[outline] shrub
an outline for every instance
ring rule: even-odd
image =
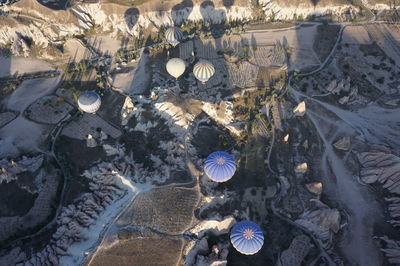
[[[377,81],[379,84],[383,84],[384,82],[384,77],[381,77],[377,79]]]

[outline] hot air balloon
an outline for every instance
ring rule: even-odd
[[[241,221],[232,228],[230,236],[231,242],[235,249],[239,252],[246,255],[252,255],[258,252],[262,248],[264,241],[264,236],[262,231],[260,227],[256,223],[249,221]]]
[[[168,43],[169,43],[174,46],[178,45],[183,38],[183,33],[181,29],[177,27],[171,27],[167,29],[165,33],[165,37]]]
[[[79,96],[78,101],[78,105],[81,110],[87,113],[94,113],[100,108],[101,104],[101,99],[99,95],[95,92],[90,91],[86,91]]]
[[[234,160],[233,156],[225,152],[218,151],[210,154],[205,161],[204,168],[205,172],[210,179],[216,182],[225,182],[230,179],[231,179],[234,174],[236,170],[236,164]]]
[[[185,63],[182,59],[178,58],[172,58],[167,62],[166,67],[167,71],[169,74],[177,79],[185,72],[185,67],[186,69]]]
[[[193,69],[193,73],[197,79],[203,83],[207,82],[214,74],[215,73],[215,69],[213,65],[209,62],[205,60],[201,60],[195,65]]]

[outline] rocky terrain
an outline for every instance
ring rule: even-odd
[[[145,1],[134,7],[122,0],[93,2],[19,0],[15,2],[3,2],[0,11],[0,220],[0,265],[341,265],[398,265],[400,260],[399,207],[400,145],[400,85],[399,81],[400,35],[396,5],[393,1],[354,1],[332,0],[308,1],[168,1],[163,4],[153,0]],[[239,253],[230,243],[229,234],[233,225],[242,220],[251,220],[260,225],[266,238],[258,254],[248,256]],[[203,172],[203,160],[216,149],[233,154],[238,167],[234,177],[226,183],[213,183]],[[85,90],[96,91],[101,96],[102,106],[94,115],[77,110],[77,97]],[[216,68],[215,74],[205,85],[195,79],[191,69],[201,58],[210,61]],[[162,36],[168,25],[180,25],[186,38],[175,48],[167,44]],[[172,79],[164,67],[170,57],[181,57],[185,62],[187,70],[179,79]]]
[[[0,14],[2,18],[0,25],[0,45],[4,47],[10,47],[11,53],[17,56],[27,56],[32,55],[49,60],[58,58],[61,54],[60,50],[65,44],[66,39],[88,33],[107,33],[114,37],[124,37],[138,36],[143,32],[154,34],[159,27],[190,22],[207,21],[214,23],[223,23],[227,21],[239,21],[246,22],[261,17],[270,21],[323,18],[325,17],[337,21],[366,20],[376,12],[391,8],[391,1],[363,1],[359,4],[354,4],[350,1],[282,1],[266,0],[258,1],[258,5],[254,6],[248,1],[236,1],[234,8],[223,1],[206,2],[194,1],[185,1],[175,4],[171,3],[161,6],[153,0],[144,3],[134,8],[130,8],[122,2],[112,1],[108,2],[71,4],[69,8],[60,10],[52,8],[51,1],[46,3],[33,0],[22,0],[15,3],[4,5]]]

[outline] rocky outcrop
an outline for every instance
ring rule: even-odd
[[[203,255],[197,255],[195,266],[223,266],[227,265],[227,257],[229,252],[228,249],[228,245],[224,245],[218,244],[220,245],[214,245],[211,250],[211,253],[205,256]]]
[[[391,193],[395,196],[388,196],[384,198],[388,204],[388,210],[390,215],[393,219],[388,222],[399,228],[400,226],[400,186],[400,159],[397,155],[390,154],[390,151],[383,147],[378,148],[369,152],[363,152],[358,154],[358,159],[362,167],[360,173],[360,179],[364,182],[370,184],[378,182]]]
[[[75,203],[62,208],[61,212],[57,219],[57,231],[52,235],[52,239],[46,247],[41,251],[32,255],[26,262],[20,265],[58,265],[60,257],[69,255],[69,249],[73,243],[79,242],[85,240],[85,230],[94,223],[101,213],[113,202],[119,198],[124,194],[124,185],[116,178],[118,171],[115,166],[109,163],[102,163],[83,173],[83,177],[87,178],[89,182],[90,193],[85,194]]]
[[[332,209],[318,200],[313,200],[315,204],[314,208],[306,211],[294,222],[305,227],[312,232],[321,240],[325,243],[327,243],[330,241],[332,233],[337,233],[340,228],[340,223],[341,217],[339,211],[336,209]]]
[[[318,1],[293,1],[285,0],[287,1],[271,0],[261,0],[259,1],[262,6],[267,18],[275,20],[275,19],[280,20],[305,19],[311,17],[328,16],[336,20],[343,21],[347,21],[359,17],[359,9],[357,6],[349,4],[345,4],[341,1],[330,1],[326,0]]]
[[[110,30],[121,33],[126,33],[137,36],[141,29],[145,29],[151,25],[158,27],[176,24],[180,24],[184,19],[190,21],[197,21],[202,20],[209,21],[213,23],[220,23],[226,20],[245,19],[251,19],[251,10],[249,6],[238,6],[236,9],[216,8],[210,5],[202,7],[196,4],[190,12],[184,7],[180,12],[169,10],[165,11],[159,10],[143,12],[132,13],[126,12],[118,5],[121,17],[116,14],[110,14],[110,9],[111,5],[95,4],[85,4],[73,7],[73,12],[79,17],[82,22],[86,23],[93,22],[98,25],[106,31]],[[130,21],[130,25],[127,25],[127,21]],[[132,23],[132,21],[137,23]]]
[[[67,10],[61,10],[55,11],[47,8],[32,0],[21,0],[18,4],[3,7],[7,18],[1,20],[7,23],[0,24],[0,45],[5,46],[9,44],[13,44],[13,53],[25,55],[29,54],[28,48],[22,40],[28,39],[40,47],[45,48],[51,43],[56,43],[61,38],[65,36],[71,36],[82,33],[90,29],[96,28],[101,32],[108,32],[114,37],[118,35],[135,36],[142,34],[143,30],[150,27],[155,28],[181,23],[183,20],[194,21],[206,20],[212,23],[220,23],[226,20],[248,20],[252,18],[251,6],[240,6],[230,9],[224,7],[220,8],[215,8],[209,5],[203,7],[196,5],[191,9],[184,8],[181,10],[138,10],[132,13],[129,7],[107,3],[78,4]],[[21,24],[12,17],[17,14],[22,14],[26,20],[31,22],[28,24]]]
[[[159,27],[177,24],[181,24],[184,20],[195,22],[203,20],[213,23],[221,23],[225,21],[244,20],[244,21],[252,19],[253,13],[251,4],[238,6],[234,8],[218,7],[211,5],[195,5],[191,8],[182,7],[182,9],[167,10],[169,8],[145,9],[140,7],[136,9],[110,3],[80,3],[67,10],[51,10],[33,0],[22,0],[15,4],[4,6],[4,12],[9,15],[1,19],[8,22],[0,25],[0,45],[14,44],[16,53],[25,55],[29,53],[22,40],[29,39],[37,46],[45,48],[51,44],[56,44],[62,37],[76,35],[95,28],[101,32],[108,32],[114,37],[118,35],[133,36],[139,36],[145,30],[152,27],[155,32]],[[319,16],[329,15],[340,20],[348,20],[357,17],[358,7],[336,3],[318,3],[315,7],[310,2],[304,3],[299,6],[290,2],[284,3],[274,0],[262,0],[260,2],[268,19],[281,19],[285,20],[296,19],[300,17],[306,18],[313,15]],[[14,19],[15,14],[22,14],[29,24],[23,25]],[[277,57],[274,61],[280,66],[286,65],[282,57]]]
[[[400,195],[400,158],[392,154],[386,152],[380,151],[371,151],[369,152],[365,152],[358,154],[358,158],[360,162],[363,167],[360,172],[360,176],[361,180],[367,183],[371,183],[378,182],[382,184],[384,188],[388,189],[392,193]]]
[[[381,248],[381,249],[388,259],[389,263],[393,264],[394,265],[399,265],[400,263],[400,241],[396,241],[390,239],[386,236],[380,238],[384,243],[385,248]]]
[[[375,10],[381,10],[385,9],[387,10],[392,9],[394,8],[395,10],[396,2],[394,1],[384,1],[366,0],[362,0],[362,2],[367,8]]]
[[[306,111],[306,105],[304,101],[300,102],[302,103],[299,103],[293,111],[294,115],[297,116],[301,117],[304,116],[304,115]]]
[[[283,141],[287,143],[289,140],[289,134],[285,135],[285,137],[283,139]]]
[[[198,238],[203,238],[206,232],[211,232],[215,235],[217,236],[223,234],[227,234],[232,226],[236,223],[236,221],[233,216],[228,216],[230,217],[227,217],[221,221],[213,220],[205,220],[196,225],[195,227],[190,230],[191,233],[196,234]]]
[[[351,88],[351,81],[349,76],[347,79],[343,79],[340,81],[335,80],[331,81],[329,85],[326,88],[327,91],[332,94],[338,95],[342,95],[342,97],[337,101],[341,104],[344,105],[349,104],[354,101],[357,100],[358,96],[358,87],[356,86],[352,86]]]
[[[283,251],[278,261],[276,266],[300,266],[302,262],[308,253],[311,248],[311,242],[309,237],[305,235],[299,235],[294,238],[290,246],[287,250]]]
[[[125,150],[124,146],[120,145],[115,145],[115,146],[107,144],[104,144],[102,145],[103,149],[107,155],[108,156],[119,155],[117,156],[121,157],[125,155]]]
[[[40,155],[31,157],[24,156],[19,160],[14,160],[0,159],[0,184],[4,182],[9,182],[17,179],[17,175],[24,172],[28,171],[32,173],[36,171],[40,168],[43,163],[44,159],[44,155]]]
[[[12,216],[0,217],[0,242],[4,241],[28,232],[33,229],[42,224],[51,216],[56,198],[57,194],[57,188],[61,181],[61,178],[58,171],[52,168],[48,162],[46,169],[37,167],[41,167],[44,158],[41,156],[32,158],[24,157],[27,159],[16,162],[11,161],[12,167],[10,168],[0,167],[0,177],[2,182],[9,182],[6,180],[16,180],[19,187],[32,193],[36,192],[37,196],[28,212],[20,216]],[[19,174],[32,178],[32,185],[27,186],[26,184],[20,183]],[[0,258],[0,265],[7,265],[2,262],[2,258]],[[25,160],[27,164],[23,165]]]
[[[21,38],[16,38],[12,44],[10,50],[13,55],[18,56],[28,57],[31,51],[30,47],[29,46],[25,40]]]
[[[209,248],[207,238],[202,238],[201,240],[190,242],[186,245],[182,253],[185,258],[185,266],[194,265],[196,261],[198,254],[206,254],[209,252]]]
[[[350,147],[350,138],[349,136],[345,136],[336,141],[333,145],[336,149],[344,151],[348,151]]]
[[[11,51],[18,53],[28,52],[29,46],[26,42],[26,40],[31,40],[31,42],[44,48],[48,46],[50,41],[52,37],[57,37],[57,32],[52,32],[45,35],[40,30],[37,25],[33,24],[27,25],[21,24],[17,24],[17,22],[12,23],[10,22],[14,20],[9,20],[10,26],[0,26],[0,45],[12,44]]]
[[[238,128],[231,125],[231,124],[234,120],[233,113],[233,105],[231,102],[227,101],[221,101],[217,104],[213,104],[208,102],[204,102],[202,110],[206,113],[215,121],[224,126],[233,134],[237,136],[241,135],[241,130]]]
[[[19,0],[1,0],[0,3],[0,8],[1,6],[10,5],[18,1]]]
[[[208,238],[209,240],[209,235],[213,235],[217,236],[227,234],[234,223],[236,223],[235,219],[231,216],[230,216],[221,221],[210,220],[208,221],[204,221],[197,225],[189,231],[196,234],[198,239],[194,242],[189,242],[182,253],[185,254],[185,265],[207,266],[212,265],[216,266],[218,265],[222,266],[227,264],[227,259],[229,244],[225,241],[220,242],[217,244],[212,246],[210,253]]]
[[[296,174],[305,174],[307,171],[308,167],[307,163],[303,162],[305,163],[302,163],[296,166],[294,170]]]
[[[338,82],[336,79],[331,81],[331,83],[327,86],[326,90],[331,93],[337,95],[341,94],[343,92],[349,92],[350,90],[350,77],[346,78],[348,79],[344,79]]]
[[[321,196],[322,190],[323,187],[321,182],[312,182],[314,183],[310,183],[305,185],[308,191],[314,194],[319,196],[320,194]]]
[[[179,130],[179,128],[186,130],[195,117],[193,114],[187,112],[180,106],[175,104],[171,101],[165,101],[163,102],[155,103],[155,107],[156,109],[163,118],[167,119],[168,123],[169,123]]]
[[[134,105],[131,98],[128,96],[126,96],[123,106],[121,110],[121,125],[126,126],[130,118],[135,114],[134,111],[137,110]]]

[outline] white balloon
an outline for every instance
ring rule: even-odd
[[[169,74],[177,79],[185,72],[185,67],[186,69],[185,63],[182,59],[178,58],[173,58],[169,60],[166,65],[166,69]]]
[[[90,91],[86,91],[79,96],[78,101],[78,105],[81,110],[87,113],[94,113],[100,108],[101,104],[101,99],[99,95],[95,92]]]

